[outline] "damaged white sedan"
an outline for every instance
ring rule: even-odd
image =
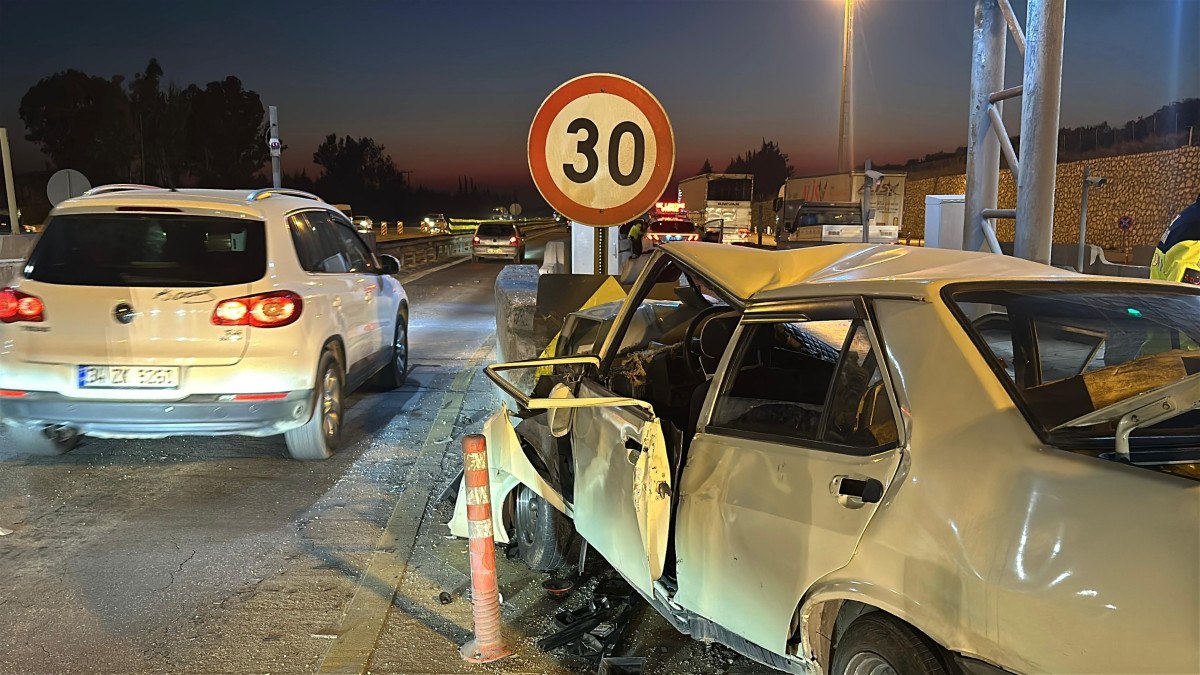
[[[536,570],[562,566],[573,533],[578,533],[678,629],[699,639],[721,642],[762,663],[793,673],[1198,672],[1200,659],[1200,289],[1181,285],[1085,276],[1003,256],[888,246],[843,245],[775,252],[698,243],[662,245],[620,307],[594,307],[566,321],[555,358],[490,366],[487,374],[520,404],[515,412],[503,409],[486,424],[497,539],[516,538],[521,555]],[[504,375],[535,368],[539,379],[531,396]],[[451,531],[465,535],[462,496]]]

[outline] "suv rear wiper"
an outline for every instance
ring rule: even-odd
[[[1133,431],[1168,420],[1193,410],[1200,409],[1200,373],[1195,373],[1173,383],[1144,392],[1066,422],[1050,429],[1052,433],[1066,428],[1091,426],[1099,423],[1117,421],[1115,437],[1115,454],[1118,459],[1130,460],[1130,436]]]

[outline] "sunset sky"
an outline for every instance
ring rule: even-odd
[[[801,174],[830,170],[835,166],[842,7],[838,0],[671,2],[136,2],[86,3],[1,0],[0,5],[0,124],[11,129],[18,172],[43,168],[46,160],[28,140],[17,112],[22,94],[42,77],[73,67],[93,75],[130,77],[155,56],[176,84],[204,83],[233,74],[280,110],[285,169],[312,168],[311,152],[328,133],[375,137],[417,184],[451,188],[460,174],[497,188],[524,190],[529,184],[524,145],[530,121],[543,98],[562,81],[587,72],[615,72],[641,82],[662,101],[674,125],[678,150],[676,178],[694,174],[707,157],[717,169],[764,138],[778,141]],[[965,144],[973,0],[857,0],[854,99],[854,144],[857,160],[898,161]],[[1062,115],[1062,126],[1122,121],[1148,113],[1173,100],[1200,94],[1200,0],[1068,0]],[[1008,84],[1020,83],[1021,64],[1010,41]],[[1016,134],[1019,101],[1006,114]],[[1025,0],[1014,0],[1016,11],[1024,20]]]

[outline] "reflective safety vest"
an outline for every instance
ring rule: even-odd
[[[1196,202],[1182,211],[1166,230],[1155,250],[1151,265],[1151,279],[1166,280],[1200,285],[1200,197]]]

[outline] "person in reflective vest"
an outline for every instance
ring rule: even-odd
[[[1200,194],[1196,201],[1181,212],[1167,228],[1155,250],[1151,265],[1151,278],[1200,285]]]

